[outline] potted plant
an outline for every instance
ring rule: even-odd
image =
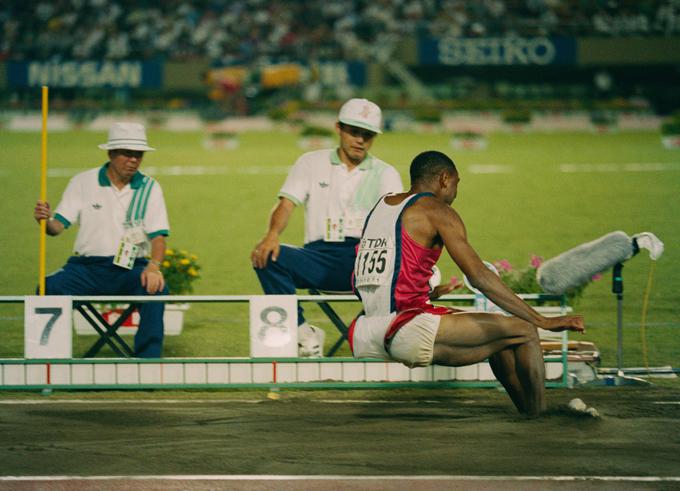
[[[539,284],[536,278],[536,274],[537,270],[543,262],[543,258],[539,256],[532,254],[528,265],[522,269],[516,268],[506,259],[498,260],[492,263],[495,270],[503,282],[514,292],[519,294],[534,293],[545,293]],[[588,283],[571,290],[565,293],[567,299],[567,303],[572,306],[575,305],[582,296],[584,291]],[[459,281],[456,277],[452,277],[451,281],[455,288],[464,292],[469,290],[463,282]],[[601,278],[601,274],[597,274],[592,277],[591,281],[599,281]]]
[[[161,270],[165,279],[170,295],[185,295],[193,292],[193,284],[200,276],[200,272],[201,268],[197,261],[198,256],[182,249],[176,250],[168,248],[165,252],[165,256],[161,266]],[[189,303],[170,303],[165,305],[164,324],[165,333],[169,335],[178,334],[182,332],[184,314],[189,308]]]

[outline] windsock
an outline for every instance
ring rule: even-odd
[[[582,244],[559,255],[543,263],[537,270],[537,281],[546,293],[555,294],[561,294],[587,283],[596,274],[604,271],[621,262],[625,261],[638,252],[637,246],[627,234],[621,231],[616,231],[590,242]]]

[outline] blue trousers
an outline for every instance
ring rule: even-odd
[[[136,259],[134,268],[130,270],[114,265],[112,257],[86,257],[72,256],[62,269],[46,278],[46,295],[149,295],[141,284],[141,274],[147,264],[147,259]],[[164,310],[164,303],[145,303],[140,306],[140,321],[138,331],[135,337],[134,348],[135,356],[143,358],[157,358],[161,356],[164,332],[163,318]],[[161,293],[167,295],[167,286]]]
[[[312,288],[330,291],[351,291],[351,277],[354,266],[355,256],[355,249],[358,239],[348,239],[341,243],[318,241],[308,243],[303,248],[286,245],[281,245],[279,257],[276,262],[269,260],[265,268],[255,270],[265,294],[295,294],[296,289],[305,289]],[[298,325],[305,321],[302,307],[298,303]]]

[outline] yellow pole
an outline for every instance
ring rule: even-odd
[[[40,200],[46,203],[47,199],[47,127],[48,105],[48,86],[42,86],[42,120],[41,143],[41,177]],[[46,255],[46,231],[47,221],[43,219],[40,223],[39,269],[39,295],[45,295]]]

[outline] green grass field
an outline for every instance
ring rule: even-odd
[[[513,265],[524,267],[533,253],[547,258],[616,229],[631,234],[649,230],[665,241],[666,251],[655,267],[646,330],[650,366],[678,365],[680,306],[680,152],[663,149],[657,132],[614,134],[491,134],[487,151],[453,151],[447,134],[385,134],[376,140],[372,153],[395,165],[408,185],[408,165],[415,154],[427,149],[440,149],[453,157],[459,168],[462,180],[455,206],[465,221],[471,243],[486,260],[508,259]],[[255,294],[261,291],[249,262],[249,252],[264,232],[268,216],[287,168],[301,152],[294,133],[250,133],[242,135],[238,150],[204,150],[202,133],[174,133],[150,130],[150,142],[160,150],[146,155],[142,169],[155,168],[163,188],[171,219],[170,246],[195,252],[203,269],[195,294]],[[3,150],[0,172],[3,182],[0,285],[1,295],[31,294],[37,284],[39,229],[32,218],[32,208],[39,193],[40,133],[11,133],[4,131],[0,133],[0,146]],[[245,306],[192,305],[182,336],[166,338],[165,356],[239,356],[248,354],[247,310]],[[49,134],[49,166],[54,175],[48,179],[48,198],[55,207],[68,180],[68,169],[85,169],[102,164],[107,157],[95,146],[107,139],[104,133],[72,132]],[[586,317],[587,332],[582,339],[596,342],[602,353],[605,367],[616,364],[616,302],[611,290],[611,273],[606,273],[602,280],[589,286],[575,310]],[[625,366],[643,365],[640,330],[643,298],[651,262],[646,252],[626,263],[624,271]],[[23,334],[21,306],[0,306],[0,357],[23,357]],[[47,272],[59,269],[69,254],[76,234],[72,230],[57,238],[48,238]],[[302,213],[299,209],[284,236],[284,241],[300,245],[302,238]],[[167,175],[169,166],[200,167],[215,171],[196,175]],[[310,320],[333,331],[325,317],[313,306],[308,307]],[[444,277],[461,274],[450,259],[439,261]],[[78,357],[93,340],[89,337],[74,341],[74,354]],[[349,317],[357,308],[350,305],[339,310]],[[562,172],[563,165],[575,165],[578,172]],[[486,174],[492,164],[502,172]],[[339,354],[348,354],[346,346]]]

